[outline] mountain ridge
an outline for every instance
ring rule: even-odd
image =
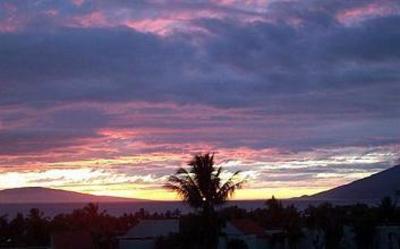
[[[397,165],[382,171],[376,173],[364,178],[351,182],[347,184],[336,187],[313,195],[305,197],[300,197],[301,199],[318,200],[367,200],[376,201],[381,199],[386,196],[393,197],[400,188],[400,165]]]
[[[0,203],[82,203],[94,202],[99,203],[122,202],[132,202],[149,201],[144,199],[129,198],[99,195],[95,195],[72,191],[58,189],[39,187],[22,187],[20,188],[16,188],[0,190]]]

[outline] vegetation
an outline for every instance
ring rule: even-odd
[[[75,210],[68,214],[60,214],[52,218],[44,216],[43,212],[37,209],[33,209],[26,215],[19,213],[10,221],[7,216],[0,217],[0,247],[5,248],[9,247],[13,248],[18,247],[30,247],[49,246],[51,234],[62,231],[89,231],[92,236],[94,244],[96,248],[115,248],[115,237],[126,232],[131,227],[137,223],[139,218],[149,218],[154,217],[142,212],[138,212],[134,214],[125,214],[119,217],[115,217],[108,214],[104,211],[100,211],[96,204],[87,204],[84,208]]]
[[[216,216],[215,209],[216,206],[224,204],[230,196],[234,193],[236,189],[241,188],[244,182],[242,179],[238,179],[240,171],[235,172],[225,181],[222,180],[221,175],[223,171],[223,167],[216,167],[214,161],[214,154],[198,154],[194,156],[192,160],[188,163],[189,169],[179,168],[175,174],[170,176],[165,187],[170,190],[174,191],[187,203],[193,208],[202,210],[198,216],[192,215],[189,221],[185,227],[184,231],[191,235],[191,243],[194,247],[198,245],[202,248],[215,248],[217,245],[219,232],[222,224],[218,216]]]
[[[246,243],[242,240],[238,239],[233,239],[229,241],[227,245],[227,249],[248,249],[248,247]]]
[[[237,189],[242,187],[244,181],[237,179],[240,171],[237,171],[230,176],[225,182],[222,182],[221,175],[223,171],[222,167],[216,167],[214,161],[214,154],[196,154],[188,164],[189,170],[180,167],[175,174],[169,177],[168,182],[165,186],[168,189],[176,192],[187,203],[194,208],[201,208],[203,215],[208,215],[214,212],[215,206],[223,204],[235,191]]]
[[[137,212],[116,217],[110,215],[94,204],[89,204],[83,208],[67,214],[61,214],[51,218],[45,216],[39,209],[32,209],[26,216],[20,213],[10,219],[6,216],[0,216],[0,248],[10,248],[30,246],[49,246],[51,234],[60,231],[78,231],[85,230],[91,232],[96,248],[103,249],[116,248],[116,237],[123,234],[141,219],[166,219],[180,217],[180,233],[166,238],[160,238],[157,242],[157,248],[170,249],[198,249],[207,247],[201,241],[207,236],[213,237],[216,231],[199,229],[205,224],[202,216],[196,213],[182,215],[179,211],[160,213],[150,213],[143,209]],[[400,225],[400,209],[388,198],[383,199],[379,206],[371,207],[361,204],[345,206],[337,206],[327,203],[316,206],[310,206],[304,210],[300,211],[293,206],[284,206],[278,199],[272,198],[266,202],[265,206],[251,211],[234,206],[219,209],[215,211],[214,227],[220,227],[225,223],[235,219],[248,219],[257,223],[266,230],[283,231],[271,237],[272,241],[278,245],[286,240],[291,248],[299,248],[298,243],[304,236],[303,229],[307,228],[311,230],[323,231],[325,240],[323,248],[332,249],[341,248],[341,242],[343,238],[345,228],[350,229],[354,235],[356,248],[372,248],[377,226],[384,225]],[[228,242],[229,248],[246,248],[242,241],[232,240]],[[315,245],[314,249],[320,248]]]

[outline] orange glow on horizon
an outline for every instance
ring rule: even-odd
[[[83,190],[78,189],[80,188],[69,188],[63,190],[71,190],[79,192],[101,196],[108,196],[130,198],[134,198],[158,201],[178,201],[181,199],[174,193],[161,188],[157,189],[151,189],[145,190],[141,189],[137,189],[127,186],[127,190],[121,190],[120,187],[113,188],[113,187],[107,189],[92,187],[94,188]],[[311,195],[323,191],[327,190],[329,188],[308,188],[302,187],[300,188],[268,188],[246,189],[242,189],[238,190],[230,200],[265,200],[275,196],[276,198],[283,199],[303,196],[304,195]]]

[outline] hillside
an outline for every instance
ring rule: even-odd
[[[325,191],[302,199],[325,200],[373,200],[379,200],[386,196],[394,196],[396,192],[400,190],[400,165],[398,165],[370,176],[350,183],[345,185],[334,188],[330,190]]]
[[[132,202],[143,201],[145,200],[137,199],[125,198],[106,196],[99,196],[69,191],[48,188],[36,187],[26,187],[22,188],[6,189],[0,191],[0,203],[81,203],[96,202],[100,203],[105,202]]]

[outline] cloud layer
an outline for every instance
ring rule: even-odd
[[[172,198],[159,188],[166,176],[188,160],[193,152],[216,151],[220,162],[229,169],[240,169],[252,179],[247,189],[238,194],[240,198],[265,198],[260,193],[279,193],[283,196],[298,195],[295,189],[310,193],[359,178],[393,165],[399,156],[400,140],[400,33],[397,26],[400,21],[400,6],[398,1],[314,1],[308,0],[286,1],[127,1],[58,1],[1,1],[0,7],[0,168],[3,173],[2,187],[41,185],[96,193],[143,197]]]

